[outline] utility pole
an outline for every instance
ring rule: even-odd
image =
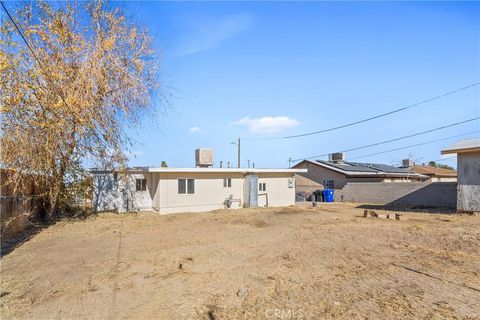
[[[240,157],[241,145],[240,138],[238,138],[237,147],[237,160],[238,168],[240,168],[240,160],[241,162]]]
[[[291,168],[292,159],[291,156],[288,160],[289,164],[289,168]]]
[[[241,144],[240,137],[239,139],[238,137],[237,142],[231,142],[230,144],[238,145],[237,146],[237,162],[238,168],[240,168],[240,164],[241,164],[240,160]]]

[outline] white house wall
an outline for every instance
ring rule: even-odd
[[[104,211],[117,210],[117,208],[123,207],[122,201],[122,197],[117,179],[114,179],[114,175],[111,173],[97,173],[93,175],[93,206],[96,211]]]
[[[149,174],[143,173],[136,173],[123,175],[119,173],[113,173],[108,172],[104,173],[97,173],[93,175],[94,191],[93,203],[95,211],[116,211],[121,212],[145,209],[152,209],[152,194],[150,193],[151,189],[148,183],[149,179]],[[146,177],[147,181],[147,191],[135,191],[136,187],[136,179],[141,179]]]
[[[98,211],[104,211],[113,210],[121,212],[137,210],[155,210],[162,214],[173,213],[207,211],[226,208],[226,200],[232,197],[231,208],[242,208],[244,203],[244,173],[235,172],[231,173],[201,172],[188,173],[176,172],[153,172],[148,173],[133,173],[122,177],[118,175],[116,179],[113,173],[94,173],[94,184],[95,188],[94,201],[94,208]],[[259,194],[268,194],[268,207],[293,205],[295,200],[295,179],[293,173],[254,173],[259,177],[258,183],[266,183],[267,188],[266,192],[259,191]],[[183,179],[195,179],[195,194],[178,194],[178,179]],[[147,191],[135,191],[136,185],[135,179],[147,178]],[[266,196],[259,196],[259,208],[266,205]],[[231,187],[224,187],[223,182],[224,178],[231,178]]]
[[[157,185],[157,191],[154,199],[153,208],[161,213],[199,212],[225,208],[225,200],[232,194],[234,201],[231,208],[239,208],[243,206],[242,198],[243,190],[243,174],[239,173],[179,173],[174,172],[170,173],[152,173],[155,175],[154,180]],[[178,194],[178,179],[189,179],[195,179],[195,194]],[[223,187],[223,178],[231,178],[231,188]]]
[[[258,173],[258,183],[266,183],[266,192],[258,190],[258,206],[263,208],[266,204],[266,196],[260,195],[266,193],[268,197],[268,207],[275,207],[293,205],[295,202],[295,180],[294,175],[286,174],[262,173]]]

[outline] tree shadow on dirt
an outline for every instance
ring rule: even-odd
[[[44,225],[31,225],[23,230],[21,233],[2,235],[0,254],[0,259],[14,251],[18,247],[22,245],[23,243],[27,242],[42,230],[48,226]]]
[[[70,208],[59,213],[51,223],[47,223],[40,217],[34,219],[34,221],[30,221],[26,227],[21,232],[11,233],[3,233],[1,236],[0,259],[9,254],[22,245],[27,242],[43,230],[61,221],[78,221],[85,220],[89,217],[97,214],[89,210],[80,210],[77,208]]]

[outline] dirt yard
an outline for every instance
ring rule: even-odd
[[[160,216],[155,213],[123,214],[104,214],[81,221],[64,221],[45,229],[1,259],[1,319],[308,319],[480,319],[480,216],[450,214],[404,213],[400,221],[363,217],[363,210],[350,204],[326,204],[316,208],[301,207],[254,209]]]

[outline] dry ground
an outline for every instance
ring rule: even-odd
[[[480,319],[480,216],[405,212],[401,221],[363,218],[363,210],[349,204],[330,204],[314,208],[298,207],[227,211],[162,216],[152,213],[118,215],[105,214],[82,221],[63,221],[44,230],[1,259],[1,305],[2,319],[292,319]]]

